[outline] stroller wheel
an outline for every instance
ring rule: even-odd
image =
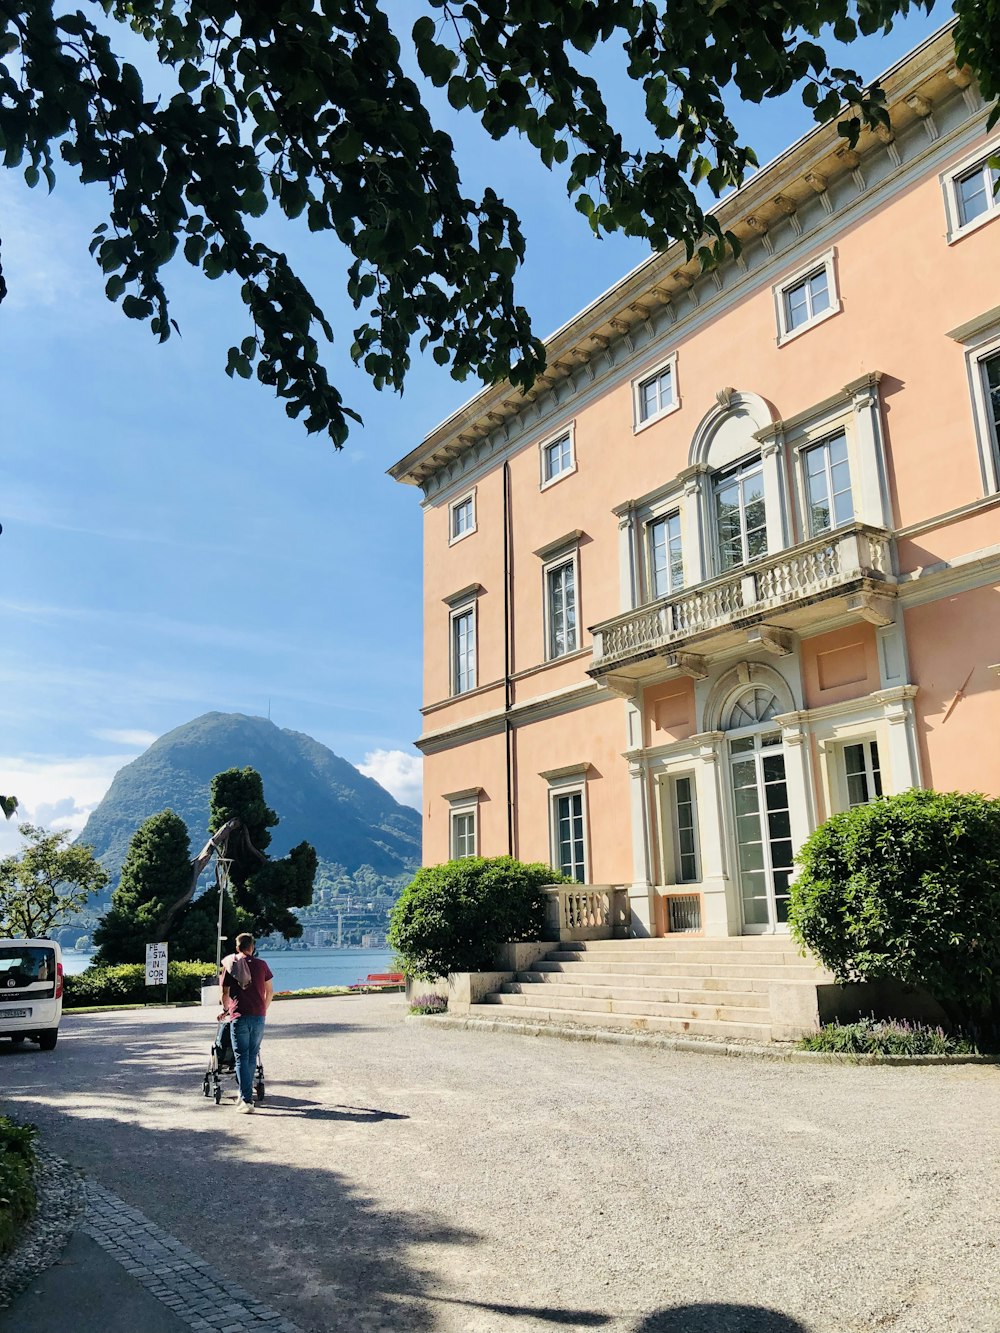
[[[210,1075],[206,1073],[203,1080],[203,1093],[206,1098],[210,1097],[211,1093],[210,1084]]]
[[[216,1086],[214,1092],[214,1096],[215,1104],[218,1105],[221,1103],[222,1097],[222,1090],[221,1086]]]
[[[263,1103],[265,1096],[265,1086],[263,1077],[261,1077],[256,1081],[255,1090],[256,1100],[258,1104]]]

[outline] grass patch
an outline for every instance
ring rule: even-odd
[[[191,1000],[165,1004],[152,1001],[145,1003],[129,1003],[101,1005],[79,1006],[64,1009],[64,1016],[71,1016],[137,1010],[160,1009],[174,1009],[200,1006],[200,1001]]]
[[[415,1015],[427,1015],[442,1014],[447,1012],[448,1002],[446,998],[435,994],[427,994],[420,996],[415,996],[409,1008],[409,1013]]]
[[[286,991],[274,992],[273,1000],[289,1000],[340,996],[353,993],[349,987],[331,987],[329,988],[315,988],[292,991]]]
[[[926,1055],[971,1055],[980,1053],[975,1043],[965,1035],[946,1032],[943,1028],[897,1020],[885,1021],[869,1018],[848,1024],[834,1023],[825,1025],[816,1033],[805,1036],[799,1041],[799,1049],[837,1054],[917,1056]]]

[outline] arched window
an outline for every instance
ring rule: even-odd
[[[755,685],[747,688],[734,699],[724,715],[723,730],[730,731],[763,723],[772,720],[781,709],[775,691],[767,686]]]

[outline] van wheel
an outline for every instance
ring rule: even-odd
[[[24,1035],[15,1035],[10,1038],[13,1045],[17,1046],[22,1044],[26,1039]]]
[[[50,1051],[56,1048],[58,1033],[58,1028],[41,1031],[38,1038],[40,1049],[44,1051]]]

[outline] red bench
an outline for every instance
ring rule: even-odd
[[[365,980],[354,983],[348,989],[359,991],[366,991],[402,988],[405,982],[404,974],[393,972],[377,974],[368,974]]]

